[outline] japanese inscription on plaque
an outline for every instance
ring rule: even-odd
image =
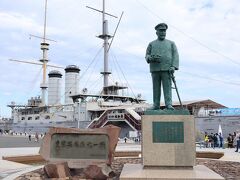
[[[57,134],[53,134],[51,138],[50,149],[50,156],[51,158],[74,159],[107,159],[108,157],[108,150],[109,142],[108,135],[104,134],[81,134],[71,133],[73,134],[67,133],[59,133]]]
[[[152,122],[153,142],[154,143],[184,143],[184,123],[182,122]]]

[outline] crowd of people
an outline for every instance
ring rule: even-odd
[[[227,148],[236,148],[236,151],[234,152],[238,152],[238,150],[240,147],[240,132],[234,132],[233,134],[229,134],[225,142],[221,133],[213,133],[209,134],[206,132],[205,131],[204,140],[204,146],[207,148],[216,148],[216,147],[220,148],[224,148],[224,145],[226,141]]]
[[[34,136],[34,140],[35,142],[39,142],[39,134],[36,132]],[[30,134],[28,135],[29,141],[32,141],[32,135]],[[40,136],[42,137],[44,135],[41,134]]]
[[[208,148],[214,148],[218,147],[219,148],[223,148],[224,144],[224,140],[222,134],[220,133],[214,133],[208,134],[206,131],[205,133],[204,139],[205,145],[205,147]]]

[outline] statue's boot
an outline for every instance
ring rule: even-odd
[[[149,110],[159,110],[160,108],[161,107],[153,106],[151,107],[146,109]]]
[[[171,105],[167,105],[166,108],[168,110],[174,110],[174,107]]]

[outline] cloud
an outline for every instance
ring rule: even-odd
[[[1,29],[19,29],[17,28],[26,29],[32,29],[34,27],[40,27],[30,18],[28,18],[23,15],[19,13],[13,12],[0,12],[0,17]]]
[[[240,15],[240,8],[238,0],[229,0],[226,4],[225,0],[212,1],[206,0],[200,1],[184,0],[180,1],[172,0],[165,1],[151,0],[123,0],[121,1],[106,1],[106,11],[118,16],[124,11],[123,17],[112,45],[109,60],[110,67],[113,71],[113,77],[109,80],[112,84],[116,81],[124,81],[124,77],[114,63],[118,62],[135,94],[140,93],[150,102],[152,98],[151,85],[151,76],[145,58],[145,50],[149,42],[156,39],[154,27],[157,23],[166,22],[169,26],[167,33],[167,38],[174,41],[177,45],[180,56],[180,70],[176,74],[177,81],[183,100],[188,100],[206,98],[211,98],[232,107],[237,106],[240,99],[235,95],[239,90],[239,86],[230,83],[239,83],[239,45],[240,39],[238,33],[240,29],[239,19]],[[31,65],[8,62],[7,59],[12,58],[23,60],[33,60],[37,61],[43,56],[40,47],[41,40],[35,38],[29,39],[29,34],[43,36],[43,17],[44,1],[16,0],[0,2],[1,11],[0,16],[0,36],[2,44],[0,63],[2,69],[0,73],[1,80],[0,91],[1,99],[7,99],[0,105],[7,115],[11,112],[6,109],[6,102],[13,100],[24,103],[28,97],[40,94],[39,86],[42,76],[37,77],[40,67]],[[65,66],[71,64],[78,64],[81,70],[80,74],[84,72],[103,44],[96,36],[102,33],[101,14],[86,8],[86,5],[100,9],[102,8],[102,1],[92,0],[84,0],[80,1],[72,0],[52,0],[48,2],[47,31],[47,37],[56,40],[58,43],[50,42],[50,48],[48,55],[51,63]],[[88,80],[89,74],[93,74],[89,77],[89,85],[96,83],[90,90],[100,91],[102,84],[99,73],[103,65],[101,51],[96,60],[96,66],[90,68],[85,79],[81,79],[80,86],[83,87]],[[109,21],[109,33],[113,35],[118,19],[106,16]],[[99,78],[99,83],[95,82]],[[173,98],[177,100],[175,94]]]

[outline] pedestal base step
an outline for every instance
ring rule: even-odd
[[[122,171],[120,176],[120,180],[142,180],[146,179],[163,180],[224,180],[224,178],[208,168],[206,166],[202,165],[198,165],[193,167],[193,169],[188,169],[190,168],[184,169],[178,169],[168,168],[170,169],[164,168],[150,168],[144,169],[142,164],[125,164]]]

